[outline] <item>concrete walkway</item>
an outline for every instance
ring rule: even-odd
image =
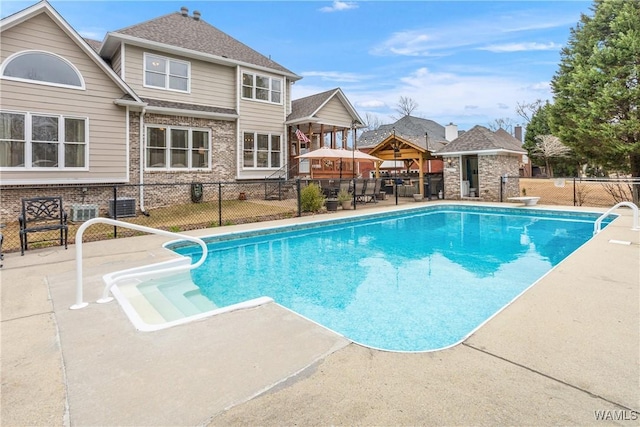
[[[0,271],[2,283],[1,344],[2,402],[1,422],[2,426],[57,425],[361,425],[639,425],[640,415],[640,233],[631,231],[630,210],[619,209],[619,218],[463,343],[445,351],[417,354],[404,354],[376,351],[361,347],[273,303],[155,332],[136,332],[117,302],[74,310],[75,247],[27,251],[27,255],[8,254]],[[167,239],[153,235],[86,244],[84,248],[85,300],[94,302],[102,293],[102,274],[173,257],[160,246]],[[188,233],[202,235],[231,231],[231,226]],[[324,217],[281,220],[277,224],[324,219]],[[268,224],[233,226],[233,229],[247,229]],[[597,421],[595,411],[601,411],[607,421]],[[611,239],[632,242],[628,245],[609,243]],[[339,211],[331,217],[353,214]]]

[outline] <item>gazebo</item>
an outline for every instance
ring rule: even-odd
[[[419,189],[420,193],[424,198],[424,173],[423,169],[425,161],[432,158],[430,151],[408,140],[396,135],[395,132],[385,138],[367,153],[384,161],[402,161],[407,167],[412,163],[418,165],[419,169]],[[380,163],[376,163],[376,177],[380,177]]]

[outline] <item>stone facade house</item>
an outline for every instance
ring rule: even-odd
[[[444,186],[446,199],[464,199],[486,201],[500,201],[510,197],[519,196],[519,172],[522,156],[527,153],[522,147],[521,142],[504,130],[500,129],[494,132],[483,126],[475,126],[458,137],[436,153],[444,159]]]

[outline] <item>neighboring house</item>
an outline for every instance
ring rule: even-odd
[[[394,123],[383,125],[376,129],[364,132],[358,139],[358,148],[368,152],[394,133],[400,138],[426,150],[429,154],[429,158],[423,166],[423,171],[430,173],[442,173],[443,164],[441,158],[434,158],[432,154],[443,148],[448,143],[458,137],[457,125],[450,123],[445,127],[431,120],[406,115]],[[384,161],[381,169],[393,169],[418,171],[419,167],[414,163],[407,165],[403,164],[399,169],[394,161]]]
[[[45,0],[1,20],[0,75],[2,81],[0,131],[0,167],[2,191],[2,221],[13,220],[20,197],[47,193],[42,187],[55,184],[64,185],[50,190],[70,202],[75,200],[102,201],[109,199],[108,189],[80,193],[80,189],[92,184],[146,184],[176,182],[181,183],[263,179],[270,176],[288,175],[294,147],[300,152],[295,133],[298,127],[312,137],[319,135],[345,133],[361,120],[340,89],[317,95],[323,101],[313,110],[307,110],[308,101],[291,102],[291,85],[302,77],[206,23],[196,10],[190,16],[188,8],[107,34],[102,42],[83,39]],[[140,210],[153,203],[153,189],[126,188],[123,193],[137,198]],[[17,185],[41,186],[16,193]]]
[[[493,201],[500,201],[502,187],[502,198],[519,196],[519,172],[522,156],[526,154],[521,142],[504,130],[500,129],[494,132],[483,126],[476,126],[461,135],[436,153],[443,158],[445,166],[444,175],[445,199],[459,199],[470,198],[474,200]]]

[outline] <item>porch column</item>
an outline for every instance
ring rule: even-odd
[[[419,166],[419,187],[420,193],[424,199],[426,195],[424,193],[424,182],[423,169],[424,159],[422,154],[420,154],[420,157],[418,162]],[[428,190],[431,191],[431,190],[432,189]]]

